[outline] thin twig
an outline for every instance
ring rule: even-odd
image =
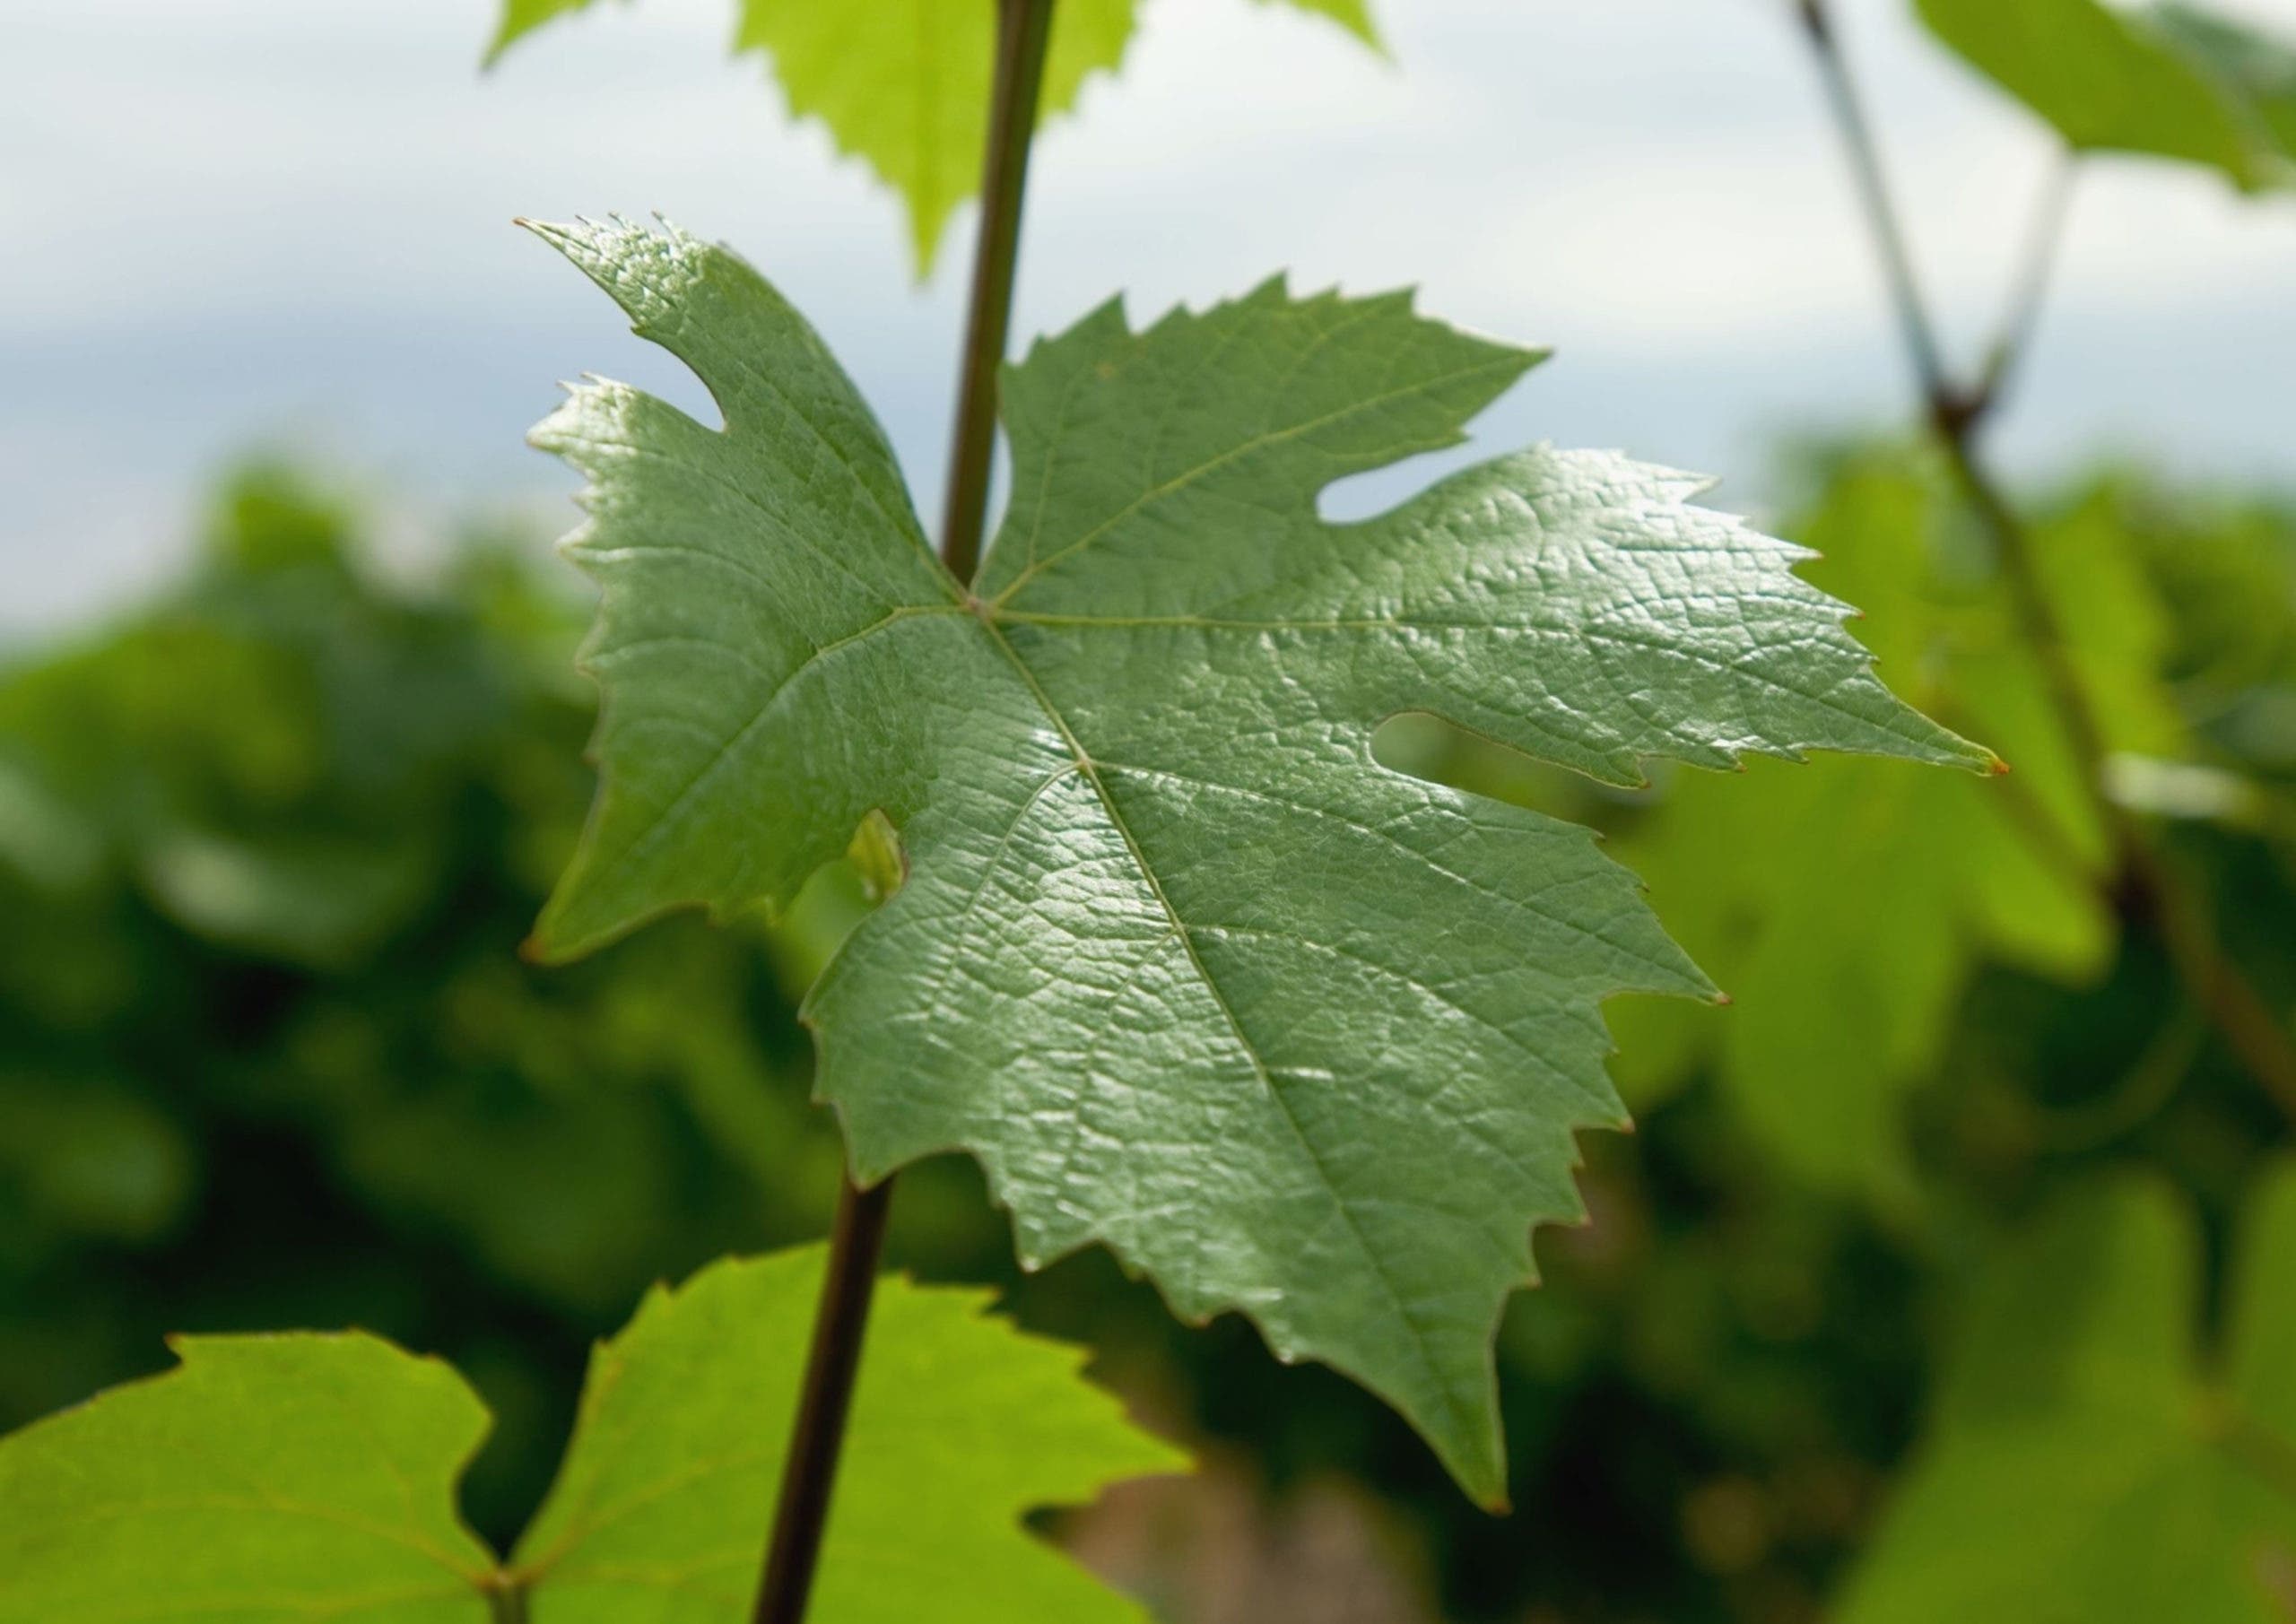
[[[817,1564],[868,1317],[893,1185],[890,1177],[865,1192],[848,1178],[842,1187],[800,1402],[787,1455],[761,1589],[753,1615],[756,1624],[799,1624],[804,1615]]]
[[[1876,140],[1836,36],[1831,16],[1824,0],[1800,0],[1798,13],[1815,55],[1825,91],[1856,178],[1858,195],[1892,296],[1892,308],[1923,397],[1932,404],[1962,398],[1950,373],[1907,240],[1893,207]]]
[[[2031,213],[2011,297],[1996,336],[1986,352],[1981,376],[1975,393],[1979,418],[2005,397],[2032,346],[2064,235],[2074,187],[2081,169],[2077,153],[2068,147],[2060,151],[2043,182],[2040,196]]]
[[[2259,1086],[2296,1122],[2296,1045],[2263,997],[2222,946],[2205,905],[2172,873],[2134,814],[2106,791],[2107,732],[2076,667],[2039,568],[2029,532],[1984,461],[1976,443],[1976,430],[1994,395],[1963,386],[1949,372],[1916,274],[1868,120],[1824,0],[1799,0],[1798,12],[1821,73],[1877,248],[1931,423],[1943,442],[1965,495],[1992,537],[2025,645],[2040,664],[2086,794],[2111,848],[2112,868],[2102,885],[2106,898],[2126,918],[2156,929],[2179,980]],[[2013,331],[2029,331],[2038,311],[2034,310],[2013,317]],[[2061,218],[2062,199],[2044,205]],[[2045,283],[2047,255],[2035,285]]]
[[[942,558],[961,582],[973,575],[985,527],[996,409],[996,381],[1007,344],[1022,201],[1055,0],[999,0],[996,69],[968,321],[962,356],[942,546]],[[802,1624],[825,1530],[890,1209],[892,1177],[864,1190],[848,1175],[842,1185],[821,1300],[756,1606],[753,1624]]]

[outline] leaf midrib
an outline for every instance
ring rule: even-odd
[[[1091,784],[1104,812],[1165,916],[1195,975],[1224,1019],[1237,1044],[1316,1173],[1373,1277],[1378,1280],[1398,1319],[1411,1333],[1411,1345],[1422,1370],[1463,1438],[1473,1437],[1474,1418],[1466,1412],[1435,1359],[1419,1319],[1405,1299],[1378,1250],[1372,1246],[1317,1146],[1307,1133],[1232,1005],[1198,952],[1190,927],[1178,910],[1099,772],[1099,766],[1068,723],[1067,718],[997,625],[993,605],[985,605],[976,618],[1069,749],[1080,776]]]
[[[1673,644],[1634,635],[1620,625],[1592,623],[1575,628],[1544,623],[1396,617],[1349,620],[1233,619],[1192,615],[1104,615],[1010,610],[993,603],[985,607],[985,616],[996,621],[1070,630],[1182,630],[1245,632],[1434,634],[1468,633],[1499,637],[1577,638],[1585,642],[1608,641],[1680,658],[1712,673],[1749,682],[1769,691],[1811,703],[1862,725],[1875,725],[1874,720],[1822,689],[1804,689],[1742,663],[1723,659],[1689,644]],[[1909,743],[1919,742],[1900,723],[1885,731]]]

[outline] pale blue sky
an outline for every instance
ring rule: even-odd
[[[894,204],[813,129],[790,126],[756,59],[726,61],[731,0],[634,0],[549,30],[481,76],[490,0],[0,0],[0,196],[14,240],[0,265],[0,553],[8,567],[0,635],[36,638],[131,596],[181,560],[207,473],[247,447],[303,449],[355,473],[415,535],[473,503],[566,517],[570,477],[519,442],[562,377],[593,369],[692,395],[580,279],[509,224],[511,215],[658,211],[739,248],[807,308],[876,403],[932,512],[957,332],[966,221],[932,282],[913,283]],[[1282,267],[1302,287],[1421,285],[1434,313],[1559,352],[1480,425],[1483,441],[1605,445],[1725,476],[1717,501],[1758,504],[1775,435],[1876,424],[1901,408],[1903,378],[1850,197],[1783,0],[1376,0],[1396,60],[1376,61],[1328,27],[1239,0],[1144,0],[1145,28],[1122,79],[1100,83],[1039,147],[1017,331],[1057,327],[1120,288],[1138,316],[1239,291]],[[2208,180],[2136,161],[2097,165],[2077,198],[2059,286],[2005,448],[2028,471],[2106,448],[2137,448],[2186,473],[2296,486],[2296,203],[2244,204]],[[1902,0],[1846,0],[1851,33],[1938,300],[1970,343],[1990,322],[2050,149],[2023,117],[1942,56],[1906,20]],[[2295,35],[2296,0],[2217,0]]]

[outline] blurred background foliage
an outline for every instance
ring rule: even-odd
[[[1134,1488],[1061,1524],[1083,1553],[1176,1619],[1762,1621],[2123,1615],[2052,1611],[2051,1576],[2093,1546],[2096,1594],[2136,1607],[2145,1573],[2248,1576],[2160,1619],[2296,1618],[2296,1204],[2273,1159],[2290,1130],[2186,1003],[2149,928],[2102,881],[2106,846],[2005,603],[1993,557],[1933,452],[1866,443],[1794,452],[1785,530],[1823,551],[1811,576],[1869,611],[1859,629],[1907,697],[2000,749],[2015,771],[1991,783],[1836,758],[1613,792],[1408,716],[1380,736],[1390,763],[1600,824],[1735,1006],[1613,1005],[1638,1135],[1587,1142],[1590,1226],[1540,1237],[1545,1287],[1518,1298],[1500,1342],[1517,1509],[1496,1521],[1470,1509],[1399,1420],[1328,1371],[1279,1368],[1240,1321],[1187,1329],[1095,1252],[1022,1281],[970,1163],[944,1158],[902,1179],[891,1253],[921,1274],[1004,1283],[1023,1321],[1093,1343],[1100,1374],[1209,1463],[1202,1480]],[[457,1361],[503,1418],[468,1491],[482,1529],[515,1527],[550,1471],[589,1340],[618,1324],[647,1281],[820,1230],[833,1199],[839,1142],[809,1088],[797,996],[865,901],[854,873],[827,873],[778,926],[668,920],[573,969],[539,971],[516,953],[586,810],[591,693],[570,672],[585,606],[526,534],[474,532],[422,575],[381,569],[356,499],[292,467],[257,465],[222,485],[197,571],[135,614],[16,661],[0,688],[0,1429],[165,1363],[164,1333],[358,1323]],[[2113,793],[2146,814],[2283,1018],[2296,1007],[2296,508],[2164,485],[2122,465],[2033,495],[2035,545],[2082,676],[2113,729]],[[2071,1510],[2006,1538],[2000,1524],[2045,1505]]]

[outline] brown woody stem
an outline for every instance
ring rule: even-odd
[[[805,1612],[816,1568],[864,1339],[892,1193],[890,1177],[865,1192],[848,1177],[843,1184],[801,1398],[783,1473],[763,1578],[753,1615],[755,1624],[799,1624]]]

